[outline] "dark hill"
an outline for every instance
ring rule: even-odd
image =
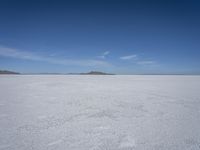
[[[90,71],[92,72],[85,73],[81,73],[81,75],[115,75],[113,74],[103,72],[95,71]]]
[[[0,70],[0,74],[19,74],[21,73],[11,71],[5,70]]]

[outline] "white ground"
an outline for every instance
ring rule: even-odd
[[[200,76],[99,76],[91,76],[81,75],[83,76],[37,75],[33,76],[29,75],[7,76],[3,74],[0,78],[0,150],[136,150],[200,150]]]

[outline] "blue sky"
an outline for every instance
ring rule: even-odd
[[[120,74],[166,74],[200,74],[200,2],[191,0],[186,1],[182,0],[158,0],[135,0],[130,1],[126,0],[117,0],[69,1],[35,0],[31,1],[13,0],[2,0],[0,3],[0,69],[12,70],[27,73],[52,72],[64,73],[75,72],[86,72],[92,70],[96,70]]]

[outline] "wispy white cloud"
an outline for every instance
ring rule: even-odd
[[[150,65],[155,64],[155,61],[138,61],[137,64],[142,65]]]
[[[111,51],[105,51],[102,55],[98,56],[98,58],[105,59],[108,54],[109,56],[110,52]]]
[[[133,55],[121,56],[120,59],[123,60],[131,60],[131,62],[139,65],[154,65],[157,63],[154,61],[150,60],[146,60],[140,57],[136,54],[131,54]]]
[[[127,60],[136,59],[137,57],[137,55],[135,54],[131,55],[123,56],[120,57],[121,60]]]
[[[54,58],[46,56],[41,56],[36,54],[32,52],[29,52],[16,49],[4,47],[0,47],[0,56],[8,57],[13,58],[26,60],[37,61],[45,62],[54,64],[67,65],[84,66],[95,67],[104,66],[111,66],[111,64],[105,61],[98,60],[92,59],[64,59]],[[106,54],[108,53],[109,55],[108,51]]]
[[[106,51],[102,54],[105,55],[111,54],[110,53],[110,51]]]

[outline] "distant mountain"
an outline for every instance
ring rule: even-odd
[[[89,71],[91,72],[83,73],[26,73],[22,75],[115,75],[113,74],[108,73],[97,71]],[[5,70],[0,70],[0,75],[3,74],[22,74],[17,72]]]
[[[0,70],[0,74],[19,74],[21,73],[11,71],[5,70]]]
[[[95,71],[91,71],[87,73],[79,73],[82,75],[115,75],[113,74],[103,72]]]

